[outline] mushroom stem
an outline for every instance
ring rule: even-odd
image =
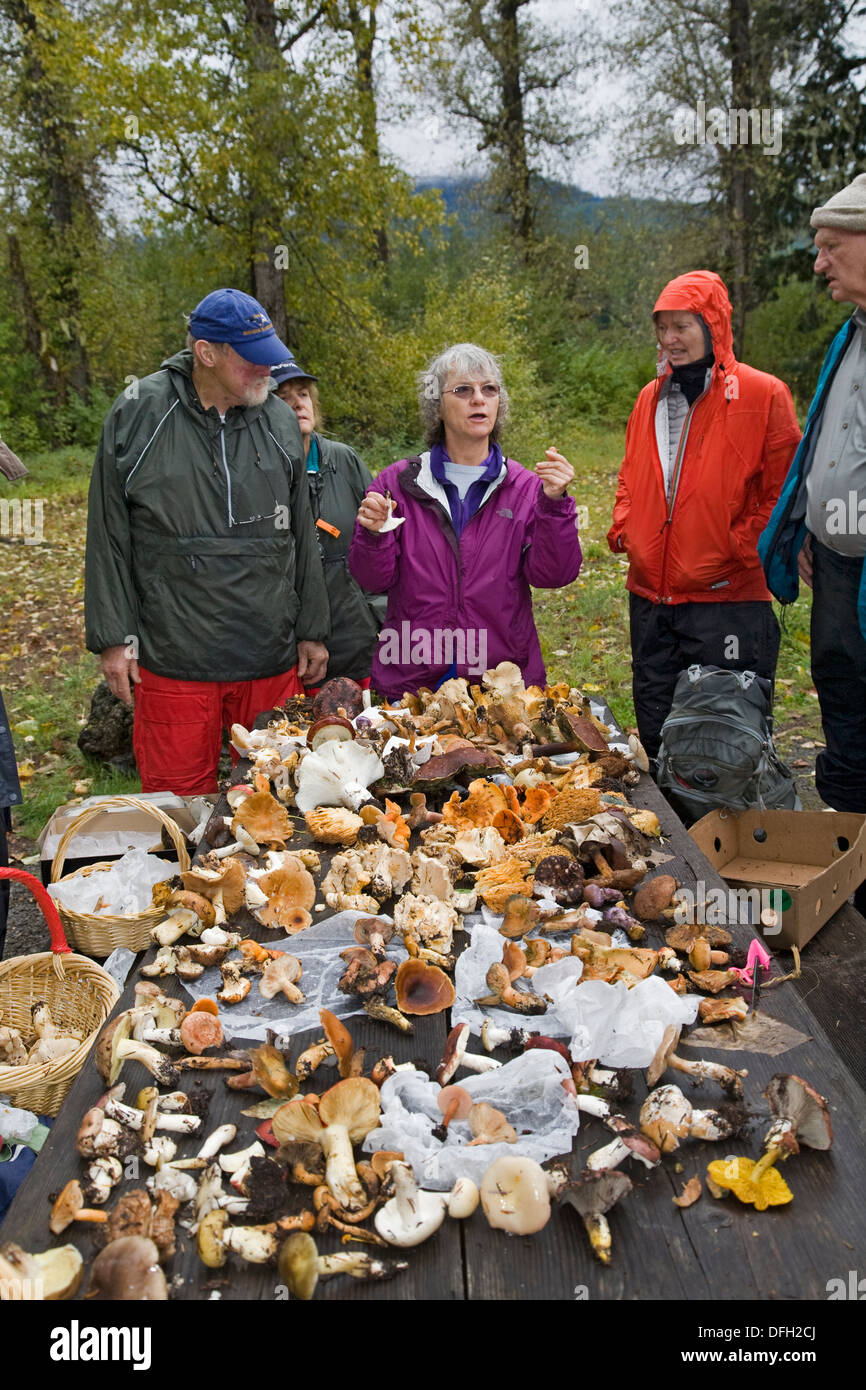
[[[380,996],[375,996],[363,1002],[365,1011],[372,1018],[389,1023],[405,1034],[411,1034],[413,1030],[413,1025],[410,1020],[397,1009],[387,1005]]]
[[[584,1217],[584,1224],[594,1252],[601,1262],[606,1264],[610,1263],[611,1236],[609,1224],[604,1213],[599,1213],[593,1216]]]
[[[579,1110],[599,1118],[605,1118],[611,1114],[611,1108],[609,1102],[599,1097],[581,1093],[576,1096],[576,1103]]]
[[[780,1157],[787,1157],[786,1151],[779,1147],[770,1147],[761,1157],[755,1165],[749,1177],[750,1182],[756,1187],[763,1173],[767,1171]]]
[[[502,1063],[496,1059],[475,1054],[464,1053],[460,1063],[463,1068],[477,1074],[483,1074],[501,1067]]]
[[[668,1066],[672,1069],[688,1074],[698,1082],[706,1080],[714,1080],[733,1097],[742,1098],[743,1090],[741,1078],[749,1074],[746,1069],[738,1070],[705,1060],[688,1061],[674,1054],[668,1056]]]

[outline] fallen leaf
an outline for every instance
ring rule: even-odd
[[[799,759],[794,761],[790,765],[794,768],[807,768],[812,766],[811,762],[807,760]]]
[[[769,1056],[777,1056],[810,1040],[810,1036],[800,1032],[779,1020],[762,1013],[752,1013],[742,1022],[731,1021],[690,1030],[688,1038],[682,1037],[680,1045],[693,1046],[708,1046],[715,1049],[759,1052]]]
[[[672,1199],[675,1205],[681,1208],[686,1208],[691,1206],[699,1199],[702,1194],[702,1189],[700,1180],[697,1176],[693,1176],[683,1187],[683,1190],[681,1195]]]

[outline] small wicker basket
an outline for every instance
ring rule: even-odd
[[[57,907],[69,941],[76,949],[89,955],[104,958],[119,946],[140,952],[151,945],[150,931],[165,915],[165,909],[152,906],[137,914],[118,915],[102,914],[81,914],[58,903]],[[150,815],[166,829],[178,853],[178,872],[186,872],[191,865],[183,833],[176,823],[157,806],[132,796],[117,796],[85,809],[72,821],[59,842],[52,866],[51,883],[59,882],[71,840],[79,829],[104,810],[119,807],[132,807]],[[111,869],[112,861],[105,861],[84,867],[66,876],[65,882]]]
[[[100,1030],[118,999],[121,991],[111,976],[91,959],[70,952],[56,906],[40,882],[31,875],[17,869],[0,869],[0,877],[23,882],[37,899],[47,923],[51,940],[51,951],[17,957],[0,962],[0,1017],[4,1026],[14,1027],[27,1036],[32,1030],[31,1006],[43,1000],[48,1005],[53,1023],[83,1036],[81,1047],[59,1061],[19,1066],[0,1065],[0,1094],[9,1096],[14,1106],[44,1115],[55,1116]]]

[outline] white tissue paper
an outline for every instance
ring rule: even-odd
[[[196,980],[184,983],[185,989],[196,998],[208,997],[217,1001],[226,1037],[265,1042],[268,1029],[281,1033],[295,1034],[309,1028],[321,1028],[319,1010],[324,1007],[343,1020],[365,1012],[357,996],[340,993],[338,982],[347,967],[339,952],[356,944],[353,933],[356,921],[371,914],[344,910],[291,936],[261,942],[269,949],[287,951],[301,961],[303,973],[296,984],[306,997],[304,1003],[292,1004],[281,992],[271,1000],[262,999],[256,977],[252,975],[252,989],[239,1005],[227,1005],[216,999],[223,982],[218,967],[209,968]],[[386,947],[388,957],[398,962],[406,959],[406,951],[399,933]],[[379,914],[379,920],[391,921],[385,914]]]
[[[48,886],[48,893],[63,906],[81,914],[138,915],[151,906],[153,885],[168,879],[177,873],[178,865],[139,849],[125,854],[106,870],[99,870],[86,876],[78,875]]]
[[[40,1123],[34,1113],[3,1103],[0,1097],[0,1135],[7,1143],[27,1143]]]
[[[531,979],[534,994],[547,995],[551,1002],[543,1015],[525,1015],[511,1009],[479,1007],[472,1001],[489,993],[484,977],[491,963],[501,959],[504,938],[490,927],[480,922],[472,930],[471,946],[459,957],[455,973],[456,1002],[452,1010],[452,1023],[467,1023],[477,1035],[486,1016],[501,1027],[568,1039],[570,1051],[576,1061],[595,1059],[610,1067],[645,1067],[652,1061],[667,1026],[694,1023],[700,1000],[698,995],[678,996],[662,978],[651,976],[628,989],[627,984],[588,980],[581,983],[582,962],[573,956],[539,968]],[[519,979],[514,986],[520,990],[523,982]]]
[[[370,1132],[362,1145],[367,1152],[382,1150],[403,1151],[420,1185],[431,1190],[449,1190],[458,1176],[467,1176],[478,1184],[493,1161],[518,1152],[540,1162],[571,1151],[572,1141],[579,1128],[580,1116],[574,1097],[563,1089],[562,1082],[571,1078],[569,1069],[558,1053],[535,1048],[494,1071],[474,1076],[459,1083],[477,1103],[484,1101],[501,1111],[518,1133],[518,1143],[470,1145],[472,1134],[467,1121],[451,1121],[444,1142],[434,1138],[432,1131],[443,1119],[436,1100],[441,1088],[423,1072],[399,1072],[387,1079],[381,1090],[382,1109],[380,1127]]]

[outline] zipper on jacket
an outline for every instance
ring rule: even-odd
[[[235,524],[233,516],[232,505],[232,493],[230,476],[227,461],[225,449],[225,427],[223,422],[221,422],[220,429],[220,446],[222,463],[226,481],[227,493],[227,521],[229,528]]]
[[[663,536],[663,552],[660,585],[660,603],[670,603],[670,597],[665,594],[670,529],[677,495],[694,412],[697,406],[710,390],[712,385],[712,373],[714,369],[710,369],[710,378],[704,389],[691,405],[684,422],[678,447],[674,470],[671,481],[671,488],[666,519],[661,529]]]

